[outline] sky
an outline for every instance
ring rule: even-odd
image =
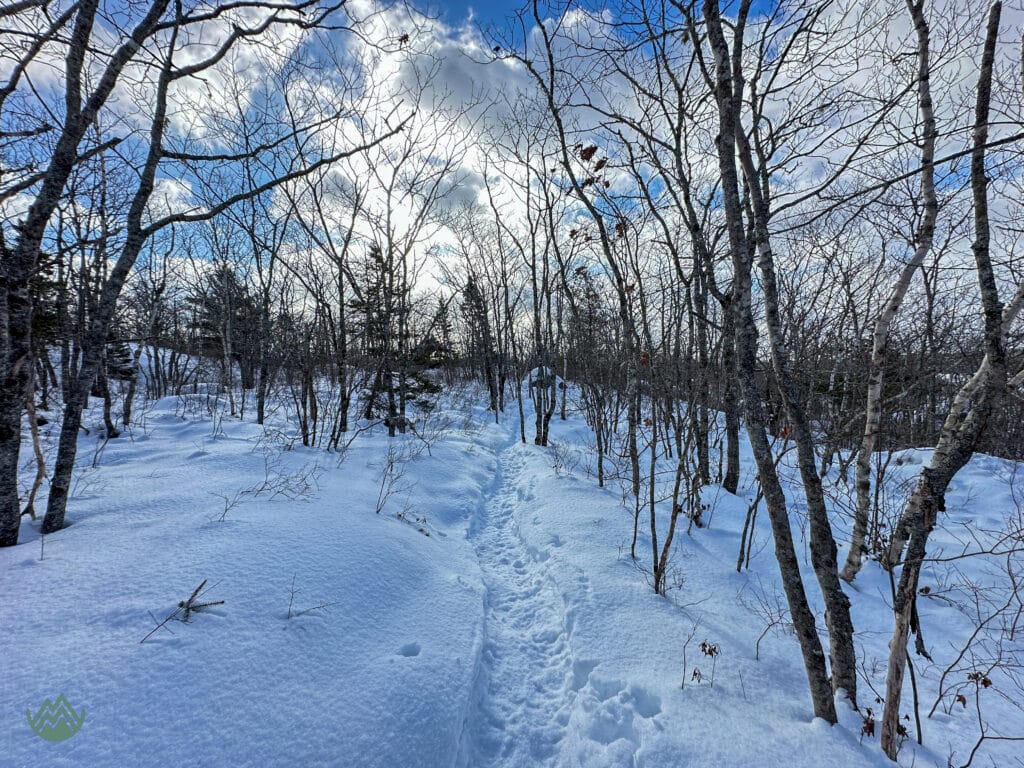
[[[482,23],[491,22],[502,22],[507,15],[513,14],[524,6],[525,0],[432,0],[427,3],[418,2],[413,0],[412,5],[419,7],[433,7],[447,22],[454,23],[466,18],[472,13],[473,17]],[[752,9],[755,14],[771,4],[765,0],[753,0]]]
[[[523,0],[435,0],[429,3],[414,2],[413,5],[434,8],[447,23],[454,25],[470,17],[485,26],[489,23],[502,23],[506,17],[513,14],[523,6]]]

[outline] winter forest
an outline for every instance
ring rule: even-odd
[[[1024,5],[1018,0],[540,0],[471,6],[355,0],[0,0],[0,766],[363,766],[403,768],[854,766],[1024,766],[1024,115]]]

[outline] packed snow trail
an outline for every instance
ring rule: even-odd
[[[459,764],[479,768],[553,765],[568,724],[572,700],[570,634],[566,625],[564,601],[543,559],[531,552],[520,535],[516,512],[534,499],[529,482],[522,474],[524,465],[523,448],[512,443],[499,453],[494,486],[470,535],[477,551],[485,587],[483,642],[474,698],[465,724]]]

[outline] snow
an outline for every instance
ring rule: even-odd
[[[452,393],[419,431],[438,435],[428,446],[412,434],[390,441],[380,428],[362,432],[342,454],[289,446],[292,427],[283,408],[271,430],[224,416],[213,394],[161,400],[147,406],[142,425],[98,451],[95,436],[83,436],[68,529],[46,537],[42,560],[38,523],[24,522],[20,546],[0,551],[0,643],[4,658],[0,680],[0,766],[416,766],[701,767],[785,764],[794,768],[889,765],[872,736],[861,737],[861,716],[841,702],[839,726],[813,721],[798,646],[784,624],[772,628],[757,607],[781,594],[763,513],[750,569],[738,574],[735,565],[744,513],[753,493],[749,452],[740,497],[707,487],[710,527],[679,534],[673,562],[678,589],[656,597],[639,566],[649,562],[650,541],[641,534],[638,564],[628,557],[633,518],[617,486],[596,487],[589,431],[578,414],[551,423],[555,449],[520,444],[515,406],[495,425],[493,414]],[[970,509],[978,525],[995,527],[1012,506],[1006,461],[976,456],[950,493],[950,527],[935,536],[938,545],[952,552]],[[869,562],[850,593],[867,675],[883,659],[891,625],[887,575]],[[976,714],[958,706],[925,720],[925,748],[906,742],[900,757],[903,765],[945,766],[951,748],[962,760],[977,737]],[[939,677],[973,627],[968,616],[941,600],[922,599],[919,607],[936,663],[915,662],[931,706]],[[62,694],[86,716],[81,731],[65,742],[50,743],[34,735],[23,714]],[[204,599],[225,601],[145,636],[205,579]],[[279,488],[290,477],[314,483],[288,497],[251,492],[269,478]],[[1014,723],[1013,705],[993,695],[984,710],[993,723]],[[990,743],[983,752],[1002,766],[1016,755],[1012,743]],[[909,452],[891,472],[912,477],[928,453]],[[699,650],[703,641],[719,646],[712,685],[712,660]],[[939,592],[943,576],[937,566],[926,574]],[[389,449],[397,469],[386,495]],[[864,684],[860,702],[881,712]]]

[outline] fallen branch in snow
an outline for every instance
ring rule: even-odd
[[[191,614],[210,607],[224,604],[224,600],[197,602],[208,590],[203,588],[208,584],[205,578],[186,600],[179,601],[178,607],[159,622],[150,611],[150,615],[157,624],[140,642],[140,645],[162,628],[172,631],[166,625],[174,619],[186,623],[190,620]]]
[[[405,509],[396,513],[395,517],[400,521],[404,522],[412,527],[428,538],[432,535],[428,529],[429,524],[426,516],[415,514],[409,504]]]
[[[142,644],[160,629],[165,627],[171,634],[175,634],[170,629],[166,627],[166,624],[174,618],[178,612],[176,611],[170,614],[161,621],[157,620],[155,616],[150,611],[149,613],[151,617],[157,625],[139,642]]]
[[[178,607],[184,611],[183,621],[188,622],[191,613],[210,607],[224,604],[224,600],[198,603],[196,601],[199,596],[203,593],[207,580],[204,579],[188,599],[180,602]]]

